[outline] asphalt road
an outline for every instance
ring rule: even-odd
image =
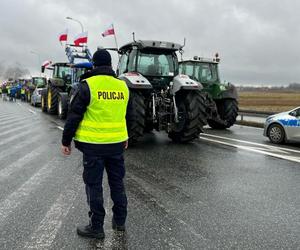
[[[82,160],[80,152],[74,149],[70,158],[60,155],[60,142],[63,122],[54,117],[40,112],[40,108],[34,108],[25,103],[13,103],[0,101],[0,249],[300,249],[300,159],[299,144],[276,146],[271,144],[263,137],[261,129],[237,126],[225,131],[216,131],[209,129],[196,142],[184,145],[173,144],[164,133],[148,133],[138,145],[129,149],[125,154],[127,171],[126,182],[129,205],[129,210],[126,234],[114,233],[111,227],[111,217],[109,191],[105,181],[105,205],[107,213],[105,224],[106,237],[104,241],[84,239],[76,235],[76,225],[87,223],[87,205],[81,176],[82,172]]]

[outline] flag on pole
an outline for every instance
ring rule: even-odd
[[[104,37],[111,35],[115,35],[115,32],[113,24],[111,24],[102,34],[103,38]]]
[[[88,36],[88,32],[86,31],[87,32],[83,32],[79,34],[76,36],[75,36],[74,40],[74,44],[77,46],[81,44],[87,43]]]
[[[52,64],[52,61],[48,60],[46,61],[44,61],[42,65],[45,69],[46,68]]]
[[[68,29],[65,30],[59,34],[59,42],[66,42],[67,40],[68,33]]]

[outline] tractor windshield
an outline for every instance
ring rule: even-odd
[[[46,79],[44,78],[33,78],[33,84],[38,87],[43,87],[46,83]]]
[[[206,84],[214,83],[218,81],[219,81],[218,74],[218,69],[217,64],[213,63],[208,63],[204,62],[198,63],[192,62],[188,62],[180,65],[180,72],[189,76],[193,79],[202,83],[208,83]]]
[[[149,51],[140,51],[138,52],[137,63],[137,72],[138,72],[146,76],[154,76],[167,77],[174,76],[176,72],[175,71],[177,67],[176,67],[174,57],[173,53],[160,53],[162,52],[157,53]]]
[[[201,83],[213,83],[217,81],[218,81],[218,77],[217,64],[207,63],[199,63],[195,65],[194,72],[195,78],[199,79]]]
[[[67,79],[71,77],[71,71],[70,67],[66,66],[56,66],[54,69],[54,76],[58,78],[65,79],[65,78]]]

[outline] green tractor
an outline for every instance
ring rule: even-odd
[[[128,125],[129,143],[135,143],[142,137],[144,133],[152,130],[165,131],[170,139],[175,142],[185,143],[196,139],[203,130],[202,128],[206,121],[206,114],[205,97],[200,91],[202,87],[199,83],[193,80],[189,76],[179,74],[179,69],[178,60],[176,52],[182,51],[182,45],[170,42],[166,42],[149,40],[134,40],[133,42],[126,44],[119,49],[120,59],[117,71],[119,78],[125,81],[130,91],[130,98],[133,104],[134,121]]]
[[[71,65],[68,63],[55,63],[50,66],[52,67],[47,67],[47,69],[52,71],[52,75],[49,79],[47,83],[46,88],[43,89],[41,93],[41,108],[43,112],[47,112],[50,114],[57,114],[58,112],[58,104],[61,98],[62,98],[60,94],[62,92],[68,92],[68,88],[70,88],[71,84]],[[42,68],[42,72],[44,72],[45,68],[43,66]]]
[[[31,102],[31,98],[32,94],[37,86],[41,87],[46,85],[46,84],[47,81],[45,77],[32,77],[30,81],[26,84],[25,95],[25,99],[27,102]]]
[[[217,53],[215,57],[211,59],[198,57],[196,56],[190,60],[185,60],[180,62],[180,73],[188,76],[196,81],[200,82],[203,86],[202,92],[206,94],[207,116],[207,122],[210,127],[216,129],[225,129],[231,127],[236,121],[238,114],[238,97],[236,87],[230,83],[226,84],[222,84],[220,80],[218,69],[218,65],[220,61]]]

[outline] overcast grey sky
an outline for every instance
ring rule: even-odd
[[[53,61],[65,61],[66,57],[63,49],[58,42],[58,34],[68,27],[70,39],[81,30],[79,24],[65,19],[66,15],[79,19],[89,33],[89,39],[88,44],[93,52],[99,46],[114,47],[114,40],[112,36],[104,38],[100,35],[111,23],[115,24],[119,46],[132,40],[131,32],[135,31],[137,39],[154,39],[181,43],[186,36],[185,58],[197,55],[208,57],[219,51],[221,59],[220,69],[222,79],[237,84],[287,84],[291,82],[300,82],[300,14],[300,1],[294,0],[285,1],[273,0],[173,0],[87,0],[83,1],[63,0],[0,0],[0,21],[1,25],[0,34],[1,43],[0,50],[0,63],[7,65],[19,62],[33,74],[38,72],[38,57],[29,51],[39,52],[42,61],[49,59]]]

